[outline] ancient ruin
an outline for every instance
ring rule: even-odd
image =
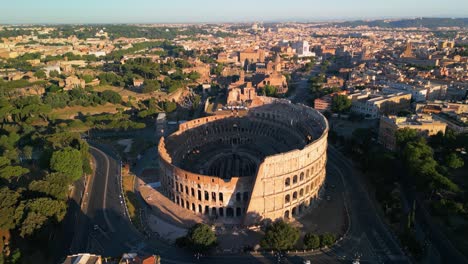
[[[180,125],[178,131],[166,138],[161,138],[158,148],[160,160],[162,192],[176,204],[196,214],[204,214],[217,218],[245,224],[252,224],[261,219],[293,218],[304,212],[306,208],[315,202],[321,192],[325,177],[328,124],[326,119],[318,111],[303,105],[296,105],[284,100],[276,100],[271,103],[252,108],[245,112],[234,111],[230,114],[212,116],[196,119]]]

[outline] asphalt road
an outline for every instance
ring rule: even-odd
[[[82,214],[78,218],[71,253],[87,252],[109,256],[118,256],[125,252],[135,252],[143,254],[159,254],[162,258],[162,263],[191,263],[195,262],[210,263],[278,263],[278,258],[269,254],[264,255],[210,256],[196,260],[190,255],[172,245],[168,245],[156,238],[143,236],[133,226],[127,217],[120,196],[120,163],[117,157],[109,155],[110,151],[103,150],[101,145],[101,149],[91,148],[91,153],[95,159],[96,165],[96,174],[90,181],[87,193],[83,198]],[[308,256],[290,256],[282,258],[281,263],[302,263],[304,259],[310,259],[314,263],[350,263],[357,255],[361,256],[361,263],[408,263],[398,246],[395,239],[382,222],[376,213],[367,193],[360,183],[358,175],[350,162],[334,149],[329,148],[328,172],[336,176],[334,182],[339,176],[343,181],[344,196],[348,206],[351,223],[347,238],[327,252],[321,252]]]
[[[331,173],[339,173],[345,188],[344,194],[349,213],[350,221],[350,227],[348,235],[340,244],[333,248],[330,254],[336,255],[338,259],[352,260],[356,256],[360,256],[362,263],[410,263],[404,255],[395,237],[389,230],[378,214],[376,209],[361,181],[360,175],[347,158],[333,147],[329,146],[328,157],[328,168]]]

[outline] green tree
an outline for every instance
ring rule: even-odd
[[[275,86],[269,85],[265,85],[264,89],[266,97],[267,96],[273,97],[277,96],[277,90]]]
[[[10,180],[13,178],[17,178],[29,173],[29,169],[21,167],[22,166],[6,166],[2,168],[0,168],[0,178],[7,179],[5,180]]]
[[[205,224],[197,224],[191,228],[188,232],[187,237],[188,246],[193,250],[197,252],[205,252],[209,250],[214,247],[217,243],[217,239],[216,235],[211,228],[211,227]]]
[[[34,212],[30,212],[32,213],[27,214],[27,216],[23,221],[20,228],[20,235],[23,237],[33,234],[36,230],[41,228],[47,220],[47,217],[43,215]]]
[[[52,78],[56,78],[60,76],[58,75],[60,75],[58,71],[54,70],[53,70],[49,72],[49,77]]]
[[[334,235],[330,233],[325,233],[320,236],[320,243],[322,247],[325,246],[331,246],[335,243],[336,239]]]
[[[318,235],[310,233],[307,233],[304,237],[303,242],[306,249],[316,249],[320,247],[320,238]]]
[[[20,230],[20,236],[25,237],[31,235],[46,224],[51,221],[57,223],[63,220],[66,212],[67,207],[65,201],[61,201],[55,200],[48,198],[39,198],[35,199],[26,201],[25,208],[26,216],[21,225]]]
[[[157,91],[161,89],[161,86],[159,81],[155,80],[145,80],[142,91],[144,93],[149,93]]]
[[[25,159],[29,160],[32,159],[33,151],[33,147],[28,145],[23,147],[22,153]]]
[[[269,226],[268,227],[265,234],[260,243],[261,246],[266,249],[285,250],[293,248],[298,240],[300,235],[299,230],[288,223],[281,220],[274,223]]]
[[[336,95],[332,97],[332,103],[331,108],[333,112],[338,113],[342,113],[348,111],[351,107],[352,102],[351,101],[346,95]]]
[[[41,79],[45,79],[47,77],[46,74],[43,70],[39,70],[35,72],[34,75],[36,78]]]
[[[50,162],[50,167],[53,171],[62,173],[68,176],[72,180],[76,180],[80,178],[83,174],[83,170],[82,159],[80,151],[70,147],[65,148],[65,149],[53,152]]]
[[[91,83],[94,79],[95,78],[91,75],[83,75],[82,78],[85,82],[86,83]]]
[[[39,180],[33,181],[29,184],[28,189],[32,191],[40,192],[51,196],[55,198],[61,200],[66,200],[68,188],[70,184],[70,179],[67,178],[67,176],[61,173],[51,173],[46,176],[43,180]]]
[[[456,169],[460,168],[464,166],[464,161],[455,153],[451,153],[446,156],[445,161],[446,164],[449,168]]]
[[[118,104],[122,102],[122,98],[120,94],[114,91],[110,90],[106,90],[101,93],[101,97],[103,100],[113,104]]]
[[[6,187],[2,187],[4,188],[0,188],[0,229],[10,230],[16,227],[17,223],[15,217],[16,208],[19,201],[20,195],[19,193],[12,190]]]
[[[419,137],[418,135],[418,131],[414,129],[408,128],[402,128],[404,129],[399,129],[395,132],[395,136],[396,142],[399,147],[403,147],[404,146],[410,142],[415,140]]]
[[[190,72],[188,75],[188,77],[191,81],[195,81],[197,80],[201,77],[200,73],[193,71],[194,72]]]

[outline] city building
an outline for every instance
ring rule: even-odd
[[[342,95],[347,94],[347,91],[339,91],[341,92],[337,92],[323,96],[314,100],[314,109],[315,109],[321,112],[330,111],[331,111],[332,101],[333,97],[336,95]]]
[[[306,57],[315,56],[315,53],[314,53],[310,51],[310,47],[308,41],[295,41],[297,42],[293,42],[291,46],[295,51],[299,58],[300,57]]]
[[[448,124],[433,119],[431,115],[424,114],[422,115],[414,115],[410,117],[385,116],[381,116],[380,121],[379,132],[379,136],[378,140],[384,147],[390,150],[395,150],[396,146],[395,132],[400,129],[407,128],[414,129],[418,131],[420,135],[422,135],[426,137],[430,136],[435,135],[440,132],[445,133]]]
[[[101,264],[103,263],[102,258],[101,256],[87,253],[82,253],[80,254],[79,254],[67,256],[63,264]]]
[[[261,63],[265,62],[265,51],[261,49],[253,50],[255,49],[250,48],[239,52],[239,61],[243,66],[247,61],[250,65],[250,63],[263,62]]]
[[[381,115],[390,114],[395,114],[403,110],[408,110],[410,107],[411,97],[411,93],[397,93],[386,95],[380,94],[376,94],[361,93],[357,94],[353,94],[349,96],[352,101],[351,111],[358,114],[362,115],[366,118],[373,119],[379,118]]]

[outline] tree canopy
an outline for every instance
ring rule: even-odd
[[[50,162],[50,166],[52,170],[67,175],[70,179],[75,180],[79,179],[83,174],[83,168],[81,154],[79,150],[70,147],[64,148],[66,149],[55,151],[52,155],[52,157]]]
[[[281,220],[276,222],[275,222],[268,227],[265,234],[260,243],[261,246],[266,249],[285,250],[293,248],[298,240],[300,235],[299,230],[290,224]]]
[[[205,224],[196,224],[189,230],[187,235],[183,238],[185,246],[187,246],[191,249],[196,252],[205,252],[216,246],[217,242],[217,238],[211,227]]]
[[[345,95],[336,95],[332,97],[332,103],[331,108],[333,112],[338,113],[342,113],[348,111],[351,107],[351,100]]]
[[[456,169],[460,168],[464,166],[464,161],[455,153],[451,153],[446,156],[445,161],[446,164],[449,168]]]
[[[320,238],[318,235],[310,233],[307,233],[304,237],[303,241],[305,249],[316,249],[320,247]]]

